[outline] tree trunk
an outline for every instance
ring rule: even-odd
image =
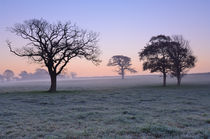
[[[181,77],[179,76],[177,76],[177,86],[179,86],[180,88],[181,84]]]
[[[163,73],[163,85],[165,88],[166,84],[166,73]]]
[[[124,69],[122,69],[122,79],[124,79]]]
[[[51,86],[49,90],[49,92],[56,92],[56,86],[57,88],[56,84],[57,80],[56,78],[56,74],[54,73],[50,73],[51,82]]]
[[[122,74],[122,79],[124,79],[124,74]]]

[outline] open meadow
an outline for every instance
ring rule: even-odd
[[[0,88],[0,138],[4,138],[8,137],[15,138],[68,138],[72,139],[83,138],[102,138],[106,139],[119,138],[123,139],[140,138],[210,138],[210,74],[197,74],[193,75],[187,75],[183,80],[181,88],[177,87],[175,79],[168,79],[168,87],[161,87],[162,79],[158,76],[133,76],[127,77],[123,80],[117,77],[92,78],[76,79],[72,80],[58,81],[58,93],[50,93],[43,91],[48,89],[50,81],[25,81],[1,83]]]

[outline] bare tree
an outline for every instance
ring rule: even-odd
[[[56,91],[56,78],[62,71],[71,59],[75,57],[84,58],[91,61],[95,64],[99,64],[100,60],[98,58],[99,54],[99,50],[97,45],[98,39],[98,34],[93,32],[88,32],[85,30],[81,29],[75,25],[73,25],[69,22],[63,23],[59,22],[55,24],[52,24],[43,19],[32,19],[28,20],[21,24],[16,24],[12,29],[11,27],[11,32],[24,39],[30,42],[20,49],[13,49],[10,42],[8,40],[8,46],[11,52],[21,57],[29,57],[32,61],[37,62],[43,64],[47,67],[51,80],[51,85],[49,91],[52,92]]]
[[[126,56],[120,55],[116,55],[112,57],[109,61],[107,65],[108,66],[117,66],[118,70],[117,68],[116,72],[123,77],[121,78],[124,79],[125,72],[128,71],[132,73],[136,73],[137,71],[135,69],[131,68],[131,58],[130,58]]]
[[[189,45],[189,42],[182,37],[184,36],[178,35],[174,35],[176,36],[172,36],[171,47],[169,47],[168,52],[168,53],[170,57],[170,63],[171,67],[170,69],[170,73],[172,76],[177,78],[177,85],[179,86],[181,85],[181,81],[182,77],[186,74],[189,69],[194,67],[195,66],[196,58],[197,57],[193,56],[192,52]]]
[[[170,66],[169,59],[168,51],[167,50],[169,46],[170,48],[170,40],[171,40],[169,36],[161,35],[157,35],[159,36],[152,37],[149,42],[144,48],[141,52],[139,52],[140,61],[144,61],[143,66],[143,70],[150,70],[151,73],[156,72],[161,72],[163,75],[163,86],[166,86],[166,80],[167,74],[170,70]]]
[[[11,70],[8,69],[4,71],[3,76],[7,81],[11,81],[14,77],[14,72]]]

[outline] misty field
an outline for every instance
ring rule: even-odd
[[[42,91],[48,89],[49,85],[48,81],[30,81],[21,82],[1,83],[0,88],[0,138],[8,137],[15,138],[79,138],[103,138],[107,139],[118,138],[196,138],[210,138],[210,74],[204,75],[190,75],[183,79],[183,85],[179,88],[175,86],[175,80],[171,79],[168,80],[168,85],[165,89],[161,85],[161,78],[157,76],[146,76],[126,77],[125,81],[119,78],[81,79],[58,81],[58,93],[50,93]]]

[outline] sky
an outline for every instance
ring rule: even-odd
[[[40,68],[41,65],[33,63],[26,58],[20,58],[9,52],[9,50],[6,44],[6,40],[10,40],[15,48],[21,47],[25,44],[24,40],[16,36],[7,30],[7,29],[17,23],[23,23],[23,21],[35,18],[39,19],[43,18],[51,23],[55,23],[58,21],[64,22],[69,21],[76,24],[81,28],[100,33],[98,46],[102,52],[101,57],[102,63],[98,66],[96,66],[89,61],[77,58],[71,60],[66,68],[66,72],[76,72],[80,76],[109,76],[118,75],[114,71],[114,67],[107,67],[108,60],[114,55],[123,55],[131,57],[133,67],[137,70],[139,75],[149,74],[150,72],[142,70],[142,62],[139,61],[138,52],[141,51],[153,35],[154,36],[161,34],[168,35],[183,35],[185,39],[189,40],[191,48],[198,60],[195,68],[191,69],[190,73],[210,72],[210,0],[0,0],[0,75],[7,69],[13,70],[17,76],[21,71],[25,70],[29,72],[34,72],[36,68]]]

